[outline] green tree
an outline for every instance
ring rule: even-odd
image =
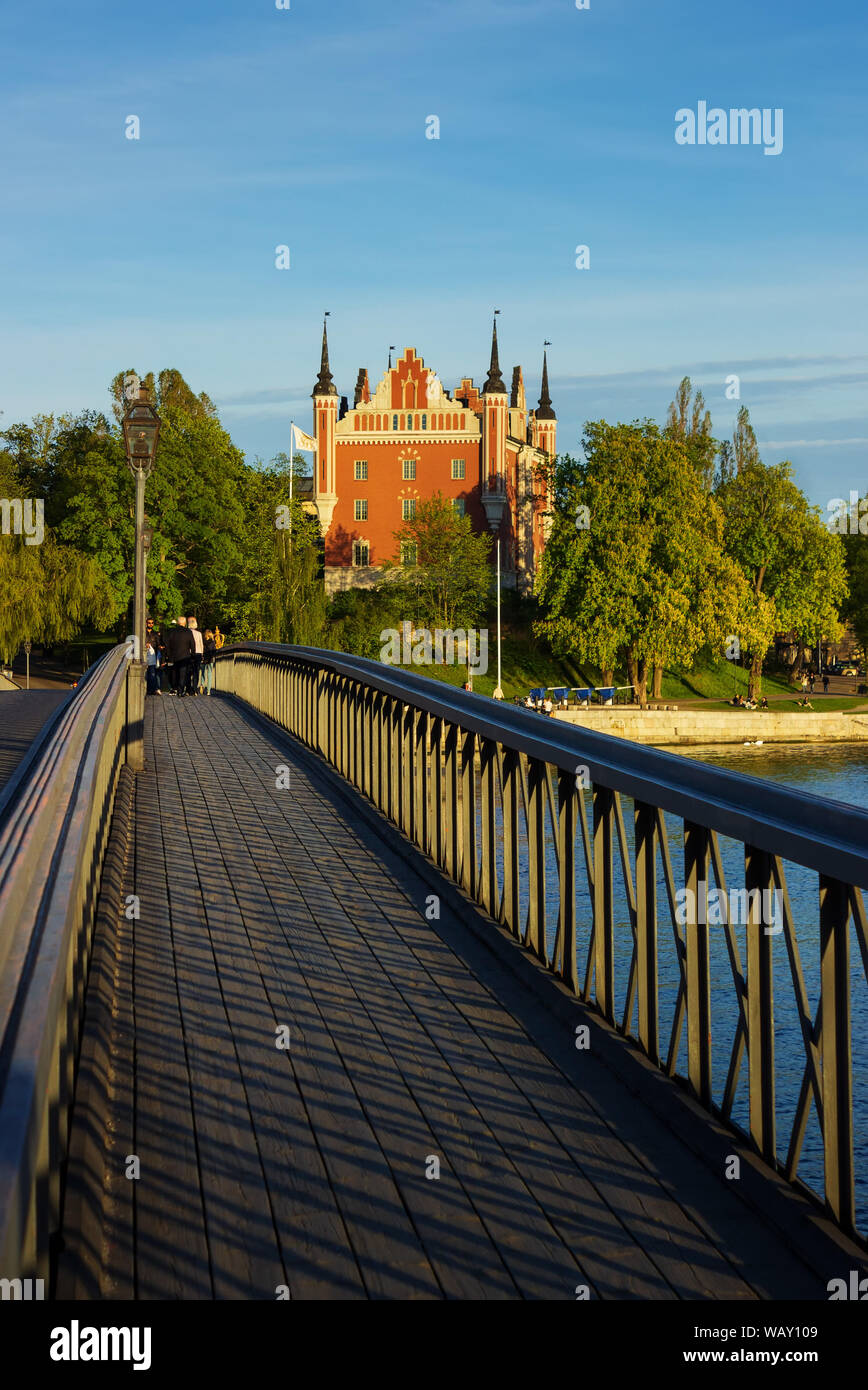
[[[760,690],[763,658],[776,632],[794,631],[801,642],[811,644],[823,637],[836,637],[840,631],[839,611],[848,594],[844,551],[840,537],[831,534],[792,479],[792,466],[787,462],[768,467],[748,453],[741,469],[718,487],[717,498],[725,517],[725,543],[728,554],[736,561],[748,584],[748,599],[741,612],[739,636],[751,658],[750,693],[755,696]]]
[[[100,627],[110,620],[112,609],[111,588],[102,570],[87,556],[71,548],[59,545],[52,531],[46,529],[41,545],[28,545],[23,536],[0,536],[0,657],[9,663],[26,639],[47,643],[70,640],[86,621]],[[0,494],[5,497],[21,497],[29,490],[23,487],[11,454],[5,450],[0,456]]]
[[[722,646],[736,618],[744,584],[735,565],[722,553],[723,514],[709,496],[684,441],[661,432],[653,421],[613,426],[601,421],[587,424],[584,439],[585,459],[559,458],[553,482],[554,520],[547,548],[542,557],[535,592],[546,614],[534,626],[538,635],[548,638],[555,652],[598,665],[610,681],[615,667],[624,664],[641,703],[646,703],[649,669],[674,662],[689,668],[704,645]]]
[[[706,490],[711,490],[714,479],[714,461],[717,445],[711,434],[712,425],[710,412],[706,409],[702,391],[697,389],[694,396],[690,378],[686,375],[680,382],[675,398],[669,407],[665,432],[668,437],[682,442]]]
[[[394,558],[384,568],[385,575],[405,604],[405,617],[412,615],[420,626],[458,630],[476,626],[491,588],[492,572],[488,562],[491,548],[491,537],[474,533],[470,517],[458,515],[450,499],[439,493],[418,502],[415,516],[405,521],[400,529],[394,533],[397,548]]]

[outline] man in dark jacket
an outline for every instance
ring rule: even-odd
[[[195,651],[195,645],[192,634],[186,626],[186,618],[182,616],[164,633],[164,643],[167,661],[171,663],[170,670],[171,693],[179,697],[183,696],[185,690],[190,661]]]

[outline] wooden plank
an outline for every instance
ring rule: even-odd
[[[179,869],[176,817],[162,817],[157,788],[160,751],[167,738],[169,698],[163,698],[153,716],[149,705],[151,753],[146,770],[137,776],[135,891],[140,899],[140,919],[134,923],[133,988],[136,1056],[135,1141],[129,1150],[140,1159],[141,1175],[135,1183],[137,1296],[141,1299],[200,1299],[213,1297],[203,1213],[189,1073],[176,984],[176,970],[167,904],[167,860]]]

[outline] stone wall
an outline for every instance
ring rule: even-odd
[[[850,742],[868,740],[868,713],[794,711],[783,713],[773,711],[645,710],[629,706],[560,712],[555,716],[560,720],[649,745],[730,744],[738,745],[759,740],[766,743]]]

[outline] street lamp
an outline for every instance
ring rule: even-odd
[[[32,648],[32,644],[30,638],[24,642],[23,645],[26,657],[26,689],[30,690],[30,656]]]
[[[151,403],[147,387],[140,383],[137,396],[130,404],[123,420],[123,429],[128,465],[136,483],[135,527],[134,602],[134,631],[136,642],[133,658],[140,662],[144,661],[145,597],[144,567],[145,563],[144,532],[145,528],[144,505],[146,479],[153,469],[160,428],[160,418]]]
[[[131,400],[123,420],[123,431],[128,465],[136,483],[134,590],[134,645],[132,667],[130,672],[132,717],[128,736],[127,761],[134,770],[144,767],[143,737],[145,682],[145,598],[146,532],[144,508],[146,479],[153,469],[160,428],[160,418],[151,403],[148,388],[139,382],[137,396]],[[148,547],[154,532],[148,527]]]
[[[496,534],[497,564],[497,684],[493,698],[503,699],[501,679],[501,549],[500,529],[503,515],[507,505],[507,497],[502,478],[492,479],[492,484],[481,498],[490,530]]]

